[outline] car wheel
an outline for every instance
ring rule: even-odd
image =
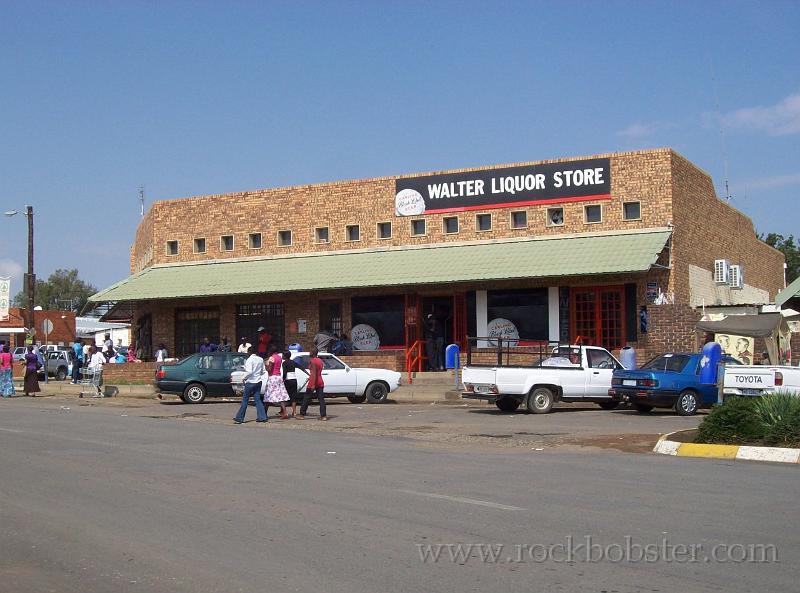
[[[653,408],[653,406],[644,404],[636,403],[634,403],[633,406],[638,412],[643,414],[651,412]]]
[[[533,390],[528,397],[527,402],[527,408],[529,412],[540,414],[550,412],[554,402],[554,395],[550,389],[544,387],[540,387]]]
[[[64,367],[60,367],[57,371],[55,376],[56,380],[62,381],[66,379],[67,375],[67,371]]]
[[[185,394],[181,393],[179,396],[180,400],[184,403],[188,403],[187,398],[186,400]]]
[[[678,415],[685,416],[693,415],[697,412],[698,406],[697,395],[692,391],[687,390],[680,393],[675,405],[675,410]]]
[[[195,404],[201,403],[205,400],[207,392],[205,387],[199,383],[190,383],[185,389],[183,393],[183,399],[186,403]]]
[[[607,401],[605,402],[599,402],[598,405],[604,410],[613,410],[617,408],[619,404],[619,402],[613,401]]]
[[[386,401],[388,394],[388,388],[385,383],[376,381],[369,384],[366,389],[366,400],[370,403],[382,403]]]
[[[351,402],[349,403],[358,404],[363,403],[366,399],[366,395],[359,395],[361,396],[351,395],[353,396],[348,396],[347,399]]]
[[[500,411],[509,413],[517,410],[522,402],[510,397],[504,397],[498,400],[494,403]]]

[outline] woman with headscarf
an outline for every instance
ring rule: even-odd
[[[270,345],[268,351],[265,366],[268,377],[264,385],[264,401],[268,410],[269,404],[278,404],[281,409],[281,418],[288,419],[286,407],[286,402],[290,399],[284,384],[282,376],[282,357],[274,345]]]
[[[23,364],[25,364],[24,387],[24,395],[33,397],[35,393],[41,391],[38,382],[38,371],[41,365],[32,345],[28,345]]]

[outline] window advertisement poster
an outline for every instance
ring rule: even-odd
[[[753,364],[754,358],[754,338],[745,336],[726,334],[715,334],[715,341],[720,344],[723,353],[735,358],[744,364],[749,365]]]

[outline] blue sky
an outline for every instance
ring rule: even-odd
[[[44,278],[57,268],[78,268],[82,277],[101,288],[128,275],[128,251],[139,217],[138,187],[145,185],[147,201],[229,191],[670,146],[711,174],[721,197],[727,172],[733,205],[752,217],[758,230],[797,235],[800,189],[800,3],[792,1],[732,2],[209,2],[0,2],[0,202],[3,210],[35,207],[37,276]],[[25,217],[1,218],[0,274],[12,274],[16,293],[26,261]]]

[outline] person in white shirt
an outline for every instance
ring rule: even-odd
[[[90,349],[91,356],[88,368],[96,372],[98,371],[102,371],[103,366],[106,362],[105,356],[95,347],[93,345]]]
[[[233,420],[236,424],[240,424],[244,423],[250,397],[253,397],[256,405],[257,417],[256,423],[267,423],[267,417],[264,405],[261,396],[261,383],[264,378],[266,373],[263,359],[255,353],[254,347],[250,345],[247,351],[249,356],[244,365],[245,376],[244,377],[244,389],[241,406]]]
[[[88,363],[90,359],[91,355],[91,347],[89,344],[85,344],[82,346],[83,354],[83,358],[84,364],[88,366]]]
[[[248,349],[250,348],[251,344],[248,342],[246,337],[242,337],[240,343],[238,347],[238,353],[248,353]]]
[[[167,350],[164,343],[159,344],[159,348],[156,352],[155,359],[156,357],[156,362],[164,362],[168,356]]]

